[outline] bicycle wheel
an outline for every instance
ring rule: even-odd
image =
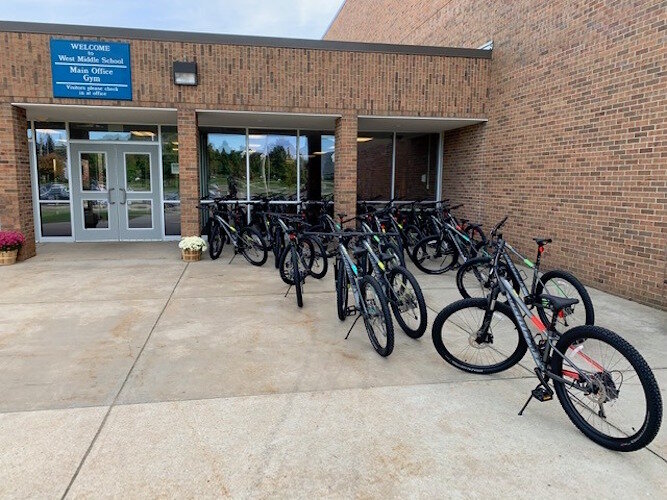
[[[285,247],[284,236],[282,229],[279,227],[275,227],[273,239],[272,250],[274,255],[275,263],[275,267],[279,269],[280,262],[280,258]]]
[[[336,264],[337,268],[336,290],[337,306],[337,313],[340,320],[343,321],[347,318],[347,313],[349,293],[349,280],[343,264],[339,259]]]
[[[382,290],[380,285],[374,277],[366,275],[360,281],[360,293],[364,306],[365,311],[362,311],[364,321],[369,338],[373,347],[381,356],[386,357],[390,355],[393,350],[394,344],[394,335],[392,319],[386,296]]]
[[[396,267],[389,272],[388,276],[388,280],[392,288],[392,295],[391,308],[398,323],[406,334],[412,338],[419,338],[424,334],[427,324],[427,309],[422,291],[415,277],[406,269],[402,267]]]
[[[323,279],[328,270],[328,262],[327,253],[320,239],[314,236],[306,236],[302,239],[309,242],[309,249],[311,252],[311,256],[307,258],[310,260],[309,274],[316,279]],[[304,246],[304,252],[307,250]]]
[[[222,234],[221,229],[219,224],[214,222],[210,226],[208,235],[209,245],[209,254],[212,260],[218,259],[221,254],[222,250],[224,246],[224,237]]]
[[[558,330],[565,330],[574,326],[589,325],[594,325],[594,308],[590,297],[586,289],[576,277],[568,272],[560,270],[553,270],[542,275],[536,285],[536,295],[544,293],[560,297],[575,298],[580,302],[568,307],[561,311],[556,324]],[[554,314],[553,310],[538,304],[537,309],[539,317],[545,325],[550,325]]]
[[[477,297],[478,298],[488,296],[493,285],[492,278],[492,260],[487,257],[478,257],[467,261],[458,269],[456,279],[457,287],[463,298]],[[520,286],[513,274],[511,274],[504,263],[499,262],[499,274],[509,280],[512,284],[513,289],[519,294]]]
[[[452,268],[458,261],[458,252],[455,246],[448,237],[441,238],[440,236],[434,235],[425,238],[415,245],[412,255],[412,259],[416,266],[423,272],[429,274],[441,274]]]
[[[600,327],[585,325],[570,329],[559,338],[551,362],[551,368],[554,374],[562,377],[575,386],[580,386],[579,390],[565,383],[553,380],[555,391],[564,410],[573,423],[589,438],[603,447],[617,451],[635,451],[648,445],[658,433],[662,418],[662,400],[656,380],[647,363],[634,347],[615,333]]]
[[[302,275],[301,271],[299,267],[299,257],[298,252],[296,246],[291,246],[291,256],[292,264],[294,272],[293,276],[296,295],[297,303],[298,307],[303,307],[302,286]]]
[[[527,345],[521,333],[517,322],[509,306],[497,301],[488,331],[481,332],[488,300],[482,298],[466,298],[453,303],[446,307],[437,315],[432,330],[432,337],[435,348],[443,359],[454,366],[467,372],[483,374],[491,374],[506,370],[518,363],[526,352]]]
[[[240,230],[239,236],[240,250],[245,259],[253,265],[258,266],[262,266],[266,261],[268,257],[268,250],[266,244],[258,231],[251,227],[247,226]]]

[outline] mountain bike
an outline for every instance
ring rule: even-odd
[[[347,233],[339,233],[338,253],[335,264],[337,309],[339,319],[343,321],[349,316],[359,314],[355,320],[346,337],[348,338],[357,320],[362,316],[372,347],[383,357],[389,356],[393,350],[394,344],[394,335],[393,324],[387,298],[381,286],[373,276],[362,274],[349,254],[345,244],[345,238],[364,234]],[[351,290],[354,302],[353,306],[349,306],[349,296]]]
[[[266,262],[268,255],[267,246],[260,233],[254,228],[246,226],[238,230],[231,216],[232,212],[217,198],[211,204],[198,204],[199,208],[208,212],[208,219],[206,225],[209,243],[209,253],[212,260],[219,258],[226,240],[234,246],[234,256],[241,253],[247,261],[256,266],[261,266]]]
[[[378,253],[369,240],[370,236],[359,238],[360,247],[352,251],[354,256],[358,256],[358,268],[363,270],[364,274],[374,276],[382,287],[390,305],[395,318],[405,333],[412,338],[419,338],[424,334],[427,324],[427,310],[423,293],[414,275],[401,264],[395,253]]]
[[[646,362],[636,349],[618,335],[604,328],[588,325],[576,326],[561,334],[555,328],[560,312],[577,303],[578,299],[541,294],[535,298],[551,310],[551,321],[546,327],[538,315],[533,314],[514,290],[512,284],[498,271],[505,245],[502,235],[497,234],[498,249],[493,260],[491,289],[487,298],[466,298],[450,304],[437,315],[432,330],[432,338],[437,351],[444,360],[463,371],[480,374],[490,374],[506,370],[518,363],[528,349],[536,365],[534,372],[539,381],[520,412],[520,416],[533,399],[543,402],[552,400],[554,391],[570,420],[591,440],[608,449],[620,451],[633,451],[647,446],[658,433],[662,417],[662,400],[655,377]],[[533,335],[526,321],[527,316],[537,333]],[[502,293],[508,299],[506,304],[497,299]]]
[[[443,209],[444,213],[441,218],[431,215],[432,223],[436,229],[436,233],[424,238],[414,246],[412,253],[412,260],[418,269],[427,274],[441,274],[457,266],[461,260],[465,262],[470,259],[476,257],[479,251],[487,243],[478,225],[470,224],[465,228],[451,215],[451,209]]]
[[[559,326],[566,328],[578,325],[593,325],[595,320],[594,309],[590,296],[583,284],[571,273],[561,270],[552,270],[540,275],[541,259],[547,245],[553,242],[551,238],[533,238],[537,245],[537,256],[534,263],[515,249],[506,240],[498,264],[498,269],[503,277],[512,283],[512,287],[530,308],[535,307],[542,322],[549,325],[552,321],[551,310],[537,298],[544,293],[551,295],[578,299],[578,305],[571,304],[560,311],[557,319]],[[457,272],[456,281],[458,290],[464,298],[473,297],[486,297],[492,288],[494,258],[484,250],[485,254],[469,260],[462,264]],[[510,252],[519,258],[520,262],[533,270],[530,288],[526,285],[526,280],[511,258]],[[492,242],[497,231],[508,221],[506,216],[491,232]]]
[[[277,218],[277,222],[281,229],[281,233],[285,235],[287,240],[280,257],[279,268],[281,279],[287,284],[295,287],[298,307],[303,307],[303,288],[306,276],[312,276],[317,279],[321,279],[326,275],[328,268],[328,261],[325,250],[318,238],[313,235],[307,235],[300,231],[297,226],[288,227],[283,217]]]

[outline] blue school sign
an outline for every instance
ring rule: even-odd
[[[130,57],[129,43],[51,39],[50,44],[51,62],[54,97],[114,100],[132,100]]]

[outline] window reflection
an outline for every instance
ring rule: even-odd
[[[335,136],[331,134],[323,134],[319,132],[310,132],[304,131],[299,138],[301,199],[318,200],[325,196],[333,194],[334,164]]]
[[[35,133],[36,137],[35,143],[37,159],[39,194],[40,200],[69,200],[69,183],[67,167],[67,135],[64,123],[39,123],[35,124],[36,129]]]
[[[53,236],[72,236],[71,223],[70,207],[69,203],[47,203],[41,202],[39,206],[40,210],[41,234],[46,237]]]
[[[357,142],[358,151],[357,168],[357,197],[359,201],[365,201],[381,199],[388,201],[391,197],[391,192],[393,133],[367,133],[360,133]]]
[[[100,141],[142,141],[155,142],[158,140],[157,133],[157,126],[137,125],[105,124],[96,124],[70,123],[70,139]]]
[[[161,126],[162,142],[162,157],[163,179],[163,194],[165,200],[180,200],[179,187],[179,165],[178,140],[177,127],[169,126]]]
[[[296,156],[297,144],[296,133],[292,134],[283,132],[277,133],[261,133],[257,131],[251,131],[249,135],[250,179],[250,196],[277,196],[283,199],[296,199],[297,183]]]
[[[164,215],[165,235],[171,236],[174,235],[181,235],[181,209],[179,203],[164,203]]]
[[[225,133],[207,133],[207,151],[206,149],[208,171],[206,176],[208,196],[214,198],[228,195],[233,198],[246,198],[246,161],[245,157],[246,143],[246,136],[244,131],[231,130]]]
[[[396,134],[395,189],[395,197],[408,200],[417,199],[435,199],[437,179],[437,169],[439,138],[439,134]]]

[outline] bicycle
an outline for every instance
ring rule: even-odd
[[[448,209],[444,207],[441,218],[431,215],[432,225],[437,228],[437,233],[424,238],[414,246],[412,253],[412,260],[418,269],[427,274],[442,274],[459,265],[460,260],[466,261],[477,256],[478,252],[487,243],[478,225],[470,224],[465,229],[450,211],[463,205],[458,205]],[[466,230],[470,233],[466,235]],[[474,235],[478,235],[477,239]]]
[[[436,350],[444,360],[463,371],[479,374],[490,374],[506,370],[518,363],[528,349],[536,365],[534,372],[539,382],[520,412],[521,416],[532,399],[543,402],[552,400],[555,392],[565,412],[577,428],[597,444],[615,451],[633,451],[647,446],[658,433],[662,417],[662,400],[656,380],[645,360],[628,342],[609,330],[593,325],[576,326],[561,334],[555,328],[560,311],[577,303],[577,299],[542,294],[535,298],[552,310],[551,321],[546,327],[538,315],[533,314],[499,270],[505,242],[499,233],[492,269],[493,280],[488,297],[462,299],[447,306],[437,315],[431,332]],[[526,321],[527,316],[537,333],[533,335]],[[508,299],[506,304],[497,299],[502,293]]]
[[[564,327],[582,324],[593,325],[595,320],[594,308],[590,296],[582,283],[573,275],[567,271],[555,269],[540,275],[541,259],[547,245],[553,242],[551,238],[534,238],[537,245],[537,256],[534,263],[515,249],[506,240],[498,264],[501,274],[511,282],[513,288],[530,308],[536,307],[542,323],[549,324],[552,320],[548,308],[537,299],[543,293],[563,297],[577,298],[582,307],[571,305],[559,312],[558,321]],[[471,259],[461,265],[457,272],[456,281],[457,287],[463,298],[474,297],[485,297],[490,291],[492,284],[492,272],[493,257],[484,250],[484,255]],[[526,284],[524,277],[517,268],[507,250],[516,255],[523,264],[533,270],[530,290]],[[508,221],[506,217],[494,227],[491,233],[492,240],[497,232]]]
[[[358,267],[363,270],[364,274],[374,276],[382,287],[390,305],[395,318],[405,333],[412,338],[420,338],[425,332],[427,325],[427,310],[422,290],[413,274],[401,265],[395,253],[377,253],[369,241],[370,236],[358,238],[361,245],[358,249],[353,250],[353,255],[359,255]]]
[[[343,321],[350,315],[360,314],[352,325],[345,338],[348,338],[357,320],[362,317],[372,346],[381,356],[386,357],[390,355],[394,347],[394,333],[392,320],[387,299],[381,286],[373,276],[362,274],[349,254],[345,244],[345,239],[354,236],[367,235],[367,233],[349,233],[339,233],[338,253],[335,264],[337,310],[339,319]],[[349,293],[351,289],[355,306],[349,306]]]
[[[277,217],[277,222],[280,228],[280,232],[286,236],[286,242],[279,261],[279,268],[281,279],[287,284],[295,287],[298,307],[303,307],[303,288],[306,276],[312,276],[317,279],[321,279],[326,275],[328,268],[328,262],[325,251],[320,241],[314,236],[300,233],[298,227],[288,227],[284,220],[285,216]]]
[[[258,231],[251,227],[245,226],[238,230],[232,223],[229,210],[223,206],[222,199],[217,198],[210,204],[199,204],[198,208],[208,211],[208,219],[206,225],[209,242],[209,254],[212,260],[219,258],[226,240],[234,246],[234,257],[240,252],[248,262],[256,266],[261,266],[267,261],[268,253],[266,244]]]

